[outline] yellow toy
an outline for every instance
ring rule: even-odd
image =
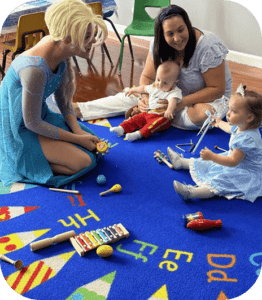
[[[104,141],[102,140],[96,144],[96,154],[102,153],[102,155],[105,155],[106,154],[110,152],[108,151],[111,147],[108,145],[107,141]]]
[[[112,188],[104,192],[100,193],[100,196],[102,196],[110,192],[115,192],[116,193],[121,191],[122,189],[121,185],[119,184],[115,184]]]
[[[97,255],[104,258],[107,257],[111,256],[113,252],[113,248],[111,246],[107,245],[102,245],[104,246],[99,246],[96,251]]]

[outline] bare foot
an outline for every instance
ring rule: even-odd
[[[80,111],[80,109],[77,103],[72,103],[74,111],[75,114],[77,118],[82,118],[83,117]]]

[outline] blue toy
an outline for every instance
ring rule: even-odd
[[[106,177],[103,175],[98,175],[97,179],[97,183],[101,185],[104,185],[106,182]]]

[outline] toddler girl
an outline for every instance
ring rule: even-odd
[[[227,123],[214,116],[213,126],[217,127],[231,134],[229,145],[229,151],[219,154],[215,154],[206,147],[200,151],[200,158],[195,159],[193,158],[187,159],[183,158],[168,146],[168,154],[175,170],[188,168],[193,180],[198,186],[184,185],[177,181],[174,181],[174,187],[178,195],[185,201],[189,199],[204,198],[210,198],[216,195],[225,197],[228,199],[236,198],[248,200],[254,202],[258,196],[262,196],[262,146],[261,135],[259,129],[262,119],[262,95],[254,91],[247,90],[240,84],[235,94],[229,101],[229,110],[226,116]]]

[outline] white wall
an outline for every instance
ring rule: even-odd
[[[171,4],[177,4],[186,10],[188,14],[193,26],[205,30],[211,31],[219,37],[226,45],[230,50],[262,57],[262,23],[261,2],[258,0],[237,0],[233,1],[227,0],[171,0]],[[134,1],[124,0],[115,0],[118,8],[118,17],[115,15],[110,18],[116,24],[127,26],[132,22],[132,14],[134,3]]]

